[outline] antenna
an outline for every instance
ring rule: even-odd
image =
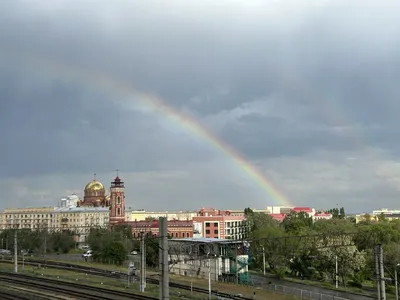
[[[94,173],[94,182],[96,179],[96,173]]]
[[[119,177],[119,169],[116,169],[117,177]]]

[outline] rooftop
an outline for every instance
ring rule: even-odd
[[[58,207],[54,209],[54,212],[109,212],[109,208],[107,207]]]
[[[185,242],[189,242],[208,243],[213,243],[228,244],[232,244],[239,243],[239,242],[243,243],[243,241],[238,241],[226,239],[211,238],[207,238],[201,237],[199,238],[184,238],[174,239],[170,239],[170,241]]]

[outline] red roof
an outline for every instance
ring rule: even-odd
[[[292,211],[299,212],[312,212],[312,209],[309,207],[296,207],[292,209]]]
[[[286,215],[287,214],[283,214],[283,213],[281,214],[269,214],[273,219],[279,221],[283,221],[285,219]]]

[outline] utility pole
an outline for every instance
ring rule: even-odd
[[[212,295],[211,286],[211,260],[209,256],[208,258],[208,294],[209,292],[208,297],[208,299],[211,300]]]
[[[398,282],[398,276],[397,271],[398,263],[395,267],[395,292],[396,300],[399,300]]]
[[[375,261],[375,274],[377,290],[377,299],[380,300],[381,300],[381,289],[380,274],[379,257],[379,246],[377,245],[375,245],[374,253]]]
[[[235,272],[235,278],[236,284],[239,284],[239,272],[238,268],[239,270],[238,257],[238,246],[235,242],[235,265],[236,263]]]
[[[44,235],[45,233],[44,242],[44,257],[46,257],[47,247],[47,233],[45,230]]]
[[[163,300],[164,299],[163,296],[164,295],[163,290],[163,253],[162,248],[163,244],[161,232],[162,232],[161,227],[162,227],[161,222],[161,218],[159,218],[159,300]]]
[[[266,273],[266,261],[265,252],[265,248],[264,246],[262,247],[263,251],[263,274],[265,277]]]
[[[381,284],[380,285],[381,296],[381,300],[386,300],[386,296],[385,281],[384,273],[383,254],[383,250],[382,245],[378,245],[379,251],[379,257],[380,275],[380,280]]]
[[[160,259],[159,257],[160,263],[160,283],[159,281],[160,289],[160,300],[169,300],[169,273],[168,250],[168,225],[166,217],[160,217],[159,220],[160,245]]]
[[[17,236],[17,230],[15,230],[14,239],[14,272],[17,273],[18,273],[18,253]]]
[[[336,285],[336,289],[338,289],[338,258],[336,254],[335,259],[335,277]]]
[[[145,257],[145,249],[144,236],[142,231],[140,234],[140,252],[141,256],[140,271],[140,291],[143,292],[145,291],[145,284],[146,280],[145,275],[146,262]]]

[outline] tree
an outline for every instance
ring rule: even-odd
[[[286,216],[282,222],[282,225],[285,231],[288,235],[298,235],[305,234],[312,227],[313,223],[312,217],[310,217],[307,213],[303,212],[299,212],[299,213],[293,211],[286,215]]]
[[[67,253],[72,249],[73,249],[75,245],[73,233],[63,231],[61,232],[56,232],[49,235],[48,234],[47,241],[47,247],[51,250],[55,252],[58,252]]]
[[[365,265],[366,261],[366,252],[362,251],[359,251],[355,245],[349,245],[345,247],[342,246],[343,240],[342,238],[334,239],[333,237],[331,245],[319,249],[319,258],[325,262],[324,267],[326,272],[331,275],[331,278],[335,278],[336,258],[338,263],[338,274],[340,277],[343,285],[346,286],[347,279],[353,277],[355,273],[363,269]],[[347,242],[351,243],[351,237],[348,237],[349,241]]]
[[[128,252],[127,248],[126,239],[123,234],[119,230],[115,230],[111,231],[106,229],[91,229],[88,240],[88,242],[93,252],[93,260],[105,263],[122,264],[125,260],[127,256]]]
[[[148,238],[150,239],[146,239],[146,261],[148,266],[153,267],[157,267],[159,263],[159,240],[154,238]]]
[[[253,212],[249,207],[245,211],[246,219],[248,230],[248,236],[253,242],[251,249],[251,262],[250,267],[254,269],[263,269],[263,252],[265,255],[267,268],[278,275],[281,273],[280,266],[285,266],[285,257],[277,253],[282,253],[283,250],[278,248],[282,247],[278,242],[274,243],[270,238],[277,237],[281,237],[285,235],[284,230],[279,225],[279,223],[270,216],[264,213]]]
[[[343,207],[339,208],[341,209],[337,208],[333,208],[328,210],[327,212],[331,214],[332,214],[332,218],[337,219],[345,219],[346,216],[345,211]]]
[[[41,233],[38,231],[32,231],[29,229],[18,229],[20,230],[12,229],[7,229],[0,233],[0,238],[3,242],[3,247],[13,251],[14,249],[14,240],[15,232],[17,232],[17,236],[18,242],[17,241],[18,251],[23,250],[30,250],[34,251],[39,249],[42,244]]]
[[[326,235],[330,234],[331,235],[335,235],[347,233],[356,232],[356,228],[352,222],[350,220],[346,219],[340,219],[336,218],[336,219],[332,218],[332,219],[323,220],[319,220],[313,223],[312,228],[315,233],[322,233]]]
[[[387,222],[365,223],[362,222],[356,225],[357,233],[354,238],[356,246],[361,250],[372,249],[375,244],[388,244],[392,242],[397,244],[400,240],[400,222]]]
[[[113,227],[113,231],[117,233],[120,233],[123,238],[126,238],[130,240],[133,238],[132,233],[132,227],[129,225],[116,225]]]

